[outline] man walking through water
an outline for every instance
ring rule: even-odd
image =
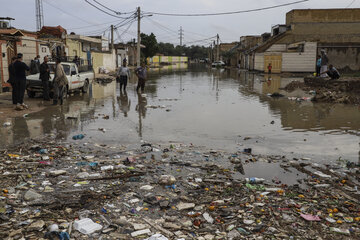
[[[49,92],[49,85],[50,73],[50,69],[47,63],[48,63],[48,57],[46,56],[44,57],[44,61],[40,66],[40,80],[42,81],[43,89],[43,99],[46,101],[50,101]]]
[[[145,84],[145,83],[147,79],[147,72],[145,62],[142,62],[141,65],[141,67],[138,67],[135,72],[135,73],[138,78],[138,84],[136,90],[138,92],[141,87],[141,92],[144,92]]]
[[[24,97],[26,86],[26,71],[29,71],[30,69],[23,61],[23,54],[19,53],[17,56],[17,60],[14,64],[15,76],[15,82],[13,87],[15,88],[15,94],[16,110],[22,110],[26,108],[27,110],[28,106],[24,103]]]
[[[63,97],[64,91],[66,87],[68,84],[68,80],[63,68],[60,58],[59,57],[56,61],[56,67],[55,74],[53,82],[54,88],[54,94],[53,105],[57,105],[58,101],[59,98],[61,106],[63,103]]]
[[[130,78],[130,71],[128,67],[126,65],[127,63],[126,58],[123,62],[123,63],[122,67],[120,67],[117,73],[117,77],[119,77],[120,85],[120,91],[122,91],[122,86],[123,88],[125,93],[126,89],[127,83]]]

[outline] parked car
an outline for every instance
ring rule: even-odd
[[[226,64],[222,61],[216,61],[212,63],[212,67],[224,67],[225,65]]]
[[[64,71],[67,76],[69,83],[66,88],[64,96],[66,96],[68,92],[77,90],[81,90],[85,94],[88,90],[90,85],[95,78],[95,74],[92,68],[85,66],[81,66],[78,68],[77,64],[70,62],[62,62],[62,64]],[[32,75],[27,76],[27,82],[26,87],[27,93],[30,98],[34,98],[36,95],[36,93],[43,92],[42,82],[39,78],[40,73]],[[54,76],[55,62],[49,62],[48,64],[50,68],[50,78],[49,82],[50,92],[50,96],[53,96],[53,80]]]

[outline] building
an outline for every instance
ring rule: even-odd
[[[147,62],[153,65],[154,66],[167,65],[171,65],[183,63],[188,63],[188,57],[184,56],[163,56],[158,54],[158,55],[155,56],[147,59]]]
[[[32,59],[34,59],[39,53],[39,46],[36,33],[24,30],[21,30],[13,28],[0,28],[0,54],[1,52],[0,61],[0,66],[1,90],[4,88],[8,88],[11,86],[7,82],[9,77],[8,70],[8,65],[10,64],[12,57],[16,56],[18,53],[22,53],[24,62],[29,66]]]
[[[253,65],[252,69],[249,65],[248,69],[252,70],[265,71],[269,63],[273,65],[272,73],[291,72],[315,72],[316,58],[320,53],[320,49],[325,49],[328,55],[331,64],[341,71],[360,71],[360,9],[301,9],[289,11],[286,15],[286,25],[277,25],[272,28],[271,37],[260,45],[251,51]]]
[[[73,34],[71,34],[66,36],[66,45],[68,49],[69,56],[73,57],[78,56],[81,60],[83,64],[89,64],[93,66],[95,72],[98,73],[101,69],[105,69],[109,71],[115,71],[118,65],[117,62],[117,57],[115,49],[110,49],[108,39],[104,38],[100,36],[91,37]]]

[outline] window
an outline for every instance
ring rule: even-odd
[[[47,48],[46,47],[42,47],[42,49],[41,47],[42,53],[47,53]]]
[[[67,65],[62,64],[64,71],[66,75],[70,75],[70,67],[71,66]],[[55,74],[55,64],[49,64],[50,72],[51,74]]]
[[[75,66],[71,66],[71,73],[75,72],[76,75],[76,70]]]
[[[68,65],[63,65],[62,63],[62,65],[64,69],[64,71],[66,75],[70,75],[70,66]]]

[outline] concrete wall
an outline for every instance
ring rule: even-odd
[[[23,37],[22,38],[21,42],[18,46],[17,44],[17,53],[22,53],[23,55],[23,60],[29,67],[32,59],[33,60],[37,55],[38,54],[37,49],[38,49],[36,39],[35,37],[25,36]]]
[[[314,72],[316,71],[315,66],[316,68],[317,43],[311,42],[306,42],[304,45],[304,52],[298,53],[300,52],[292,52],[294,53],[286,52],[282,53],[282,71],[285,72]]]
[[[48,46],[44,44],[39,44],[39,48],[40,62],[42,63],[45,56],[50,56],[51,58],[51,53]]]
[[[255,54],[254,65],[254,70],[260,71],[264,71],[264,54],[262,53],[257,53]]]
[[[305,23],[303,22],[313,23],[332,22],[336,23],[341,22],[345,23],[352,22],[360,22],[360,8],[356,9],[306,9],[292,10],[286,14],[286,24],[289,25],[295,23]]]
[[[329,64],[333,64],[336,68],[342,72],[360,71],[360,44],[350,44],[342,43],[344,44],[337,43],[339,44],[323,44],[319,45],[318,49],[325,49],[328,55],[329,59]]]
[[[103,65],[107,70],[111,71],[115,71],[117,69],[116,62],[116,54],[115,50],[112,50],[111,53],[103,53]]]
[[[2,43],[0,47],[1,48],[0,55],[1,53],[0,60],[0,66],[1,70],[0,77],[2,81],[2,87],[4,87],[4,82],[6,82],[7,81],[9,77],[8,70],[8,64],[9,66],[8,59],[6,45],[6,43]],[[3,53],[5,53],[4,57],[3,58]]]
[[[95,73],[99,73],[99,69],[100,67],[104,67],[103,60],[103,53],[97,52],[93,52],[91,53],[93,64],[93,66]],[[86,56],[86,53],[85,54]]]
[[[287,48],[286,44],[276,44],[272,45],[268,50],[267,48],[266,52],[285,52]]]
[[[91,52],[91,54],[93,66],[95,73],[99,72],[100,67],[103,67],[110,71],[115,71],[116,69],[116,54],[114,49],[112,53],[104,52]],[[87,60],[87,53],[82,51],[82,43],[79,41],[74,40],[70,39],[66,39],[66,44],[68,48],[70,56],[74,56],[74,53],[77,53],[78,56],[83,59]]]

